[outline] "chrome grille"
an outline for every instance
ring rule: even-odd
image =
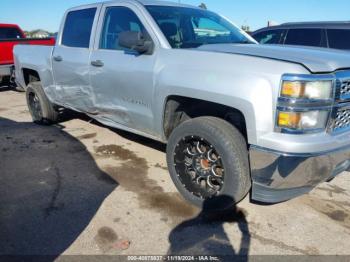
[[[336,131],[341,131],[350,127],[350,109],[345,109],[339,108],[337,112],[336,113],[333,124],[333,131],[338,132]]]
[[[342,100],[349,99],[350,97],[350,79],[346,79],[348,80],[342,80],[341,83],[340,93],[340,97]]]
[[[335,103],[332,112],[329,126],[333,132],[337,133],[346,132],[350,130],[350,70],[342,70],[344,71],[339,71],[335,73],[336,82]]]

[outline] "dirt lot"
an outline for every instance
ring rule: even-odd
[[[308,195],[285,203],[271,206],[253,205],[246,199],[230,214],[218,217],[203,218],[196,209],[186,204],[176,192],[167,171],[163,145],[134,135],[104,127],[88,119],[80,117],[49,127],[38,126],[32,123],[26,106],[24,94],[4,89],[0,93],[0,254],[34,254],[38,255],[77,254],[93,255],[104,254],[156,255],[173,254],[239,254],[262,255],[271,254],[350,255],[350,174],[344,174],[328,184],[323,184]]]

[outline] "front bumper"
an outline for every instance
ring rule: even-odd
[[[250,159],[252,179],[253,180],[252,199],[256,201],[267,203],[276,203],[285,201],[309,192],[322,182],[328,181],[350,168],[350,146],[332,151],[308,154],[290,154],[282,152],[274,151],[268,149],[252,146],[250,149]]]

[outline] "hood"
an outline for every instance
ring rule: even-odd
[[[350,52],[332,49],[308,47],[294,46],[271,45],[249,44],[214,44],[212,45],[204,45],[198,48],[199,50],[234,54],[251,56],[277,60],[290,62],[299,64],[305,66],[311,73],[322,73],[333,72],[340,69],[350,69]]]

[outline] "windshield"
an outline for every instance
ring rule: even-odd
[[[13,27],[3,27],[5,28],[0,28],[0,40],[11,39],[18,39],[22,38],[22,34],[21,33],[17,28]]]
[[[169,42],[172,48],[195,48],[202,45],[211,44],[236,43],[254,43],[244,35],[239,29],[222,17],[212,12],[205,10],[192,8],[168,6],[145,6],[158,25]]]

